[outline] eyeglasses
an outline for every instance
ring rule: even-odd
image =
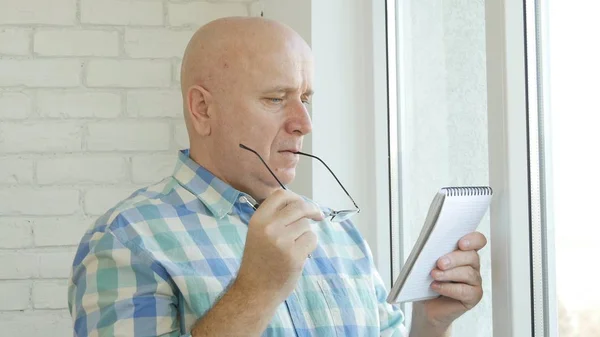
[[[347,210],[330,210],[325,213],[325,217],[330,219],[330,221],[335,222],[341,222],[347,220],[354,215],[359,213],[360,209],[356,203],[339,180],[325,162],[318,157],[307,153],[299,152],[294,152],[294,153],[316,159],[323,164],[332,175],[343,190],[350,199],[354,205],[355,209]],[[288,190],[281,182],[259,154],[254,150],[242,144],[239,144],[240,148],[247,150],[255,154],[261,161],[275,179],[284,190]]]

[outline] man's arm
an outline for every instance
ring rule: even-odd
[[[210,311],[198,321],[192,332],[192,337],[219,336],[259,336],[266,328],[277,308],[293,290],[301,273],[308,254],[316,248],[317,239],[310,229],[309,218],[318,221],[323,219],[323,213],[313,204],[308,203],[292,192],[279,190],[266,199],[251,218],[242,260],[239,272],[231,287]]]
[[[151,264],[133,253],[118,240],[111,232],[106,233],[95,233],[101,238],[90,243],[90,250],[82,261],[76,261],[69,289],[69,304],[74,321],[75,336],[81,337],[95,335],[104,337],[113,336],[164,336],[175,337],[191,335],[181,335],[176,306],[176,299],[169,284],[151,269]],[[249,289],[244,286],[244,282],[237,280],[211,310],[199,319],[191,333],[192,337],[215,336],[259,336],[265,329],[273,315],[280,301],[271,294],[257,294],[258,289]]]
[[[269,294],[258,294],[255,289],[246,289],[242,283],[236,281],[217,303],[208,311],[204,317],[198,320],[191,333],[192,337],[219,336],[260,336],[267,326],[274,314],[280,302]]]
[[[426,319],[427,315],[425,307],[423,306],[423,302],[414,302],[413,305],[413,318],[411,324],[411,329],[409,337],[450,337],[451,328],[446,325],[441,326],[434,324]]]
[[[301,273],[308,254],[315,249],[317,239],[310,229],[309,218],[318,221],[323,219],[323,215],[318,208],[289,191],[278,191],[264,201],[250,221],[242,262],[236,279],[221,299],[201,318],[196,322],[191,334],[181,334],[178,307],[179,303],[164,272],[142,252],[135,254],[111,232],[88,232],[76,255],[69,290],[69,307],[74,320],[75,337],[95,336],[167,336],[171,337],[184,336],[258,336],[263,332],[273,316],[277,308],[293,290]]]

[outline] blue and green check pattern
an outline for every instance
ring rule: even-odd
[[[189,336],[192,325],[209,310],[235,278],[241,262],[249,219],[255,210],[239,200],[243,194],[217,178],[190,159],[188,151],[181,151],[173,175],[154,185],[137,191],[105,214],[85,233],[74,259],[68,292],[69,308],[74,321],[74,336],[133,336]],[[262,336],[405,336],[402,313],[399,308],[386,303],[386,291],[373,263],[369,248],[351,222],[332,223],[325,220],[312,226],[319,239],[318,247],[307,261],[296,288],[279,308]]]

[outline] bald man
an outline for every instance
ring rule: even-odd
[[[358,209],[330,210],[285,188],[294,178],[304,135],[311,133],[311,122],[306,107],[312,95],[313,63],[310,49],[298,34],[282,24],[259,18],[227,18],[214,21],[199,29],[189,43],[183,58],[181,84],[190,148],[180,152],[173,174],[156,184],[140,190],[108,211],[84,235],[74,260],[69,290],[69,307],[74,320],[74,335],[83,336],[406,336],[402,312],[396,307],[386,303],[386,291],[373,263],[370,249],[349,219]],[[442,297],[415,304],[411,336],[445,336],[452,322],[480,301],[482,293],[477,250],[487,244],[481,234],[473,233],[459,242],[460,249],[443,258],[432,274],[437,281],[432,286]]]

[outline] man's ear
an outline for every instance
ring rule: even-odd
[[[211,132],[211,116],[209,112],[209,107],[212,100],[212,95],[206,89],[199,85],[192,85],[188,90],[186,99],[188,115],[189,120],[195,131],[202,136],[208,136]]]

